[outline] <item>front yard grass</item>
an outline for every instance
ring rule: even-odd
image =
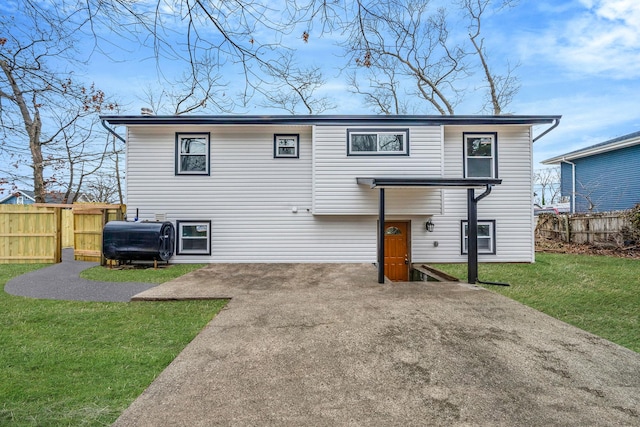
[[[221,309],[226,302],[222,300],[163,302],[111,303],[42,300],[16,297],[0,291],[0,365],[2,369],[0,384],[0,425],[31,426],[88,425],[110,425]],[[39,265],[0,265],[0,290],[10,278],[43,266]],[[151,269],[146,276],[137,272],[136,281],[151,282],[155,272]],[[113,280],[109,276],[98,274],[98,280]],[[175,269],[173,275],[184,274],[180,269]]]
[[[479,280],[510,283],[511,287],[485,286],[490,289],[561,320],[640,353],[640,260],[602,256],[543,253],[537,253],[535,264],[503,264],[481,263],[479,267]],[[456,277],[466,280],[467,274],[466,264],[439,264],[434,266]]]

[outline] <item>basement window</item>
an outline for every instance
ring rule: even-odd
[[[178,239],[176,251],[176,254],[181,255],[211,255],[211,239],[210,235],[211,225],[211,221],[176,221],[177,227]]]
[[[483,220],[478,222],[478,234],[477,238],[478,246],[478,254],[496,254],[495,235],[495,220]],[[461,254],[468,254],[468,221],[461,221]]]

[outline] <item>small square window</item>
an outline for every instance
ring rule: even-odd
[[[477,244],[479,254],[496,254],[495,237],[495,220],[485,220],[481,221],[478,221],[478,229]],[[461,254],[468,254],[468,221],[462,221],[461,224]]]
[[[275,134],[274,137],[274,158],[299,158],[299,134],[291,134],[287,135],[279,134]]]
[[[403,129],[398,130],[394,129],[384,130],[366,129],[349,129],[348,134],[347,155],[398,155],[407,156],[409,152],[408,149],[409,129]]]
[[[497,133],[463,133],[464,145],[464,178],[496,178],[498,174],[497,171]]]
[[[209,175],[209,170],[210,136],[208,133],[201,134],[181,133],[176,135],[176,175]]]
[[[194,255],[211,255],[211,236],[210,232],[211,228],[211,221],[177,221],[178,242],[177,247],[176,254],[181,255],[193,254]]]

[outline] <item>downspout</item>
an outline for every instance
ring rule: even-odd
[[[572,166],[572,192],[571,199],[572,197],[571,208],[571,213],[575,213],[576,209],[575,203],[576,185],[576,167],[575,163],[572,162],[567,160],[563,157],[563,158],[561,162],[569,164]]]
[[[546,130],[541,134],[532,140],[532,143],[534,143],[543,137],[554,129],[560,124],[560,120],[558,119],[554,119],[554,123],[551,127]]]
[[[101,120],[101,123],[104,128],[110,133],[120,140],[124,143],[126,144],[126,140],[116,132],[116,131],[106,125],[106,120]]]
[[[468,227],[468,245],[467,258],[468,272],[467,270],[469,284],[474,284],[478,283],[490,285],[506,286],[510,286],[509,284],[500,282],[492,282],[479,280],[478,275],[478,249],[477,245],[478,225],[477,206],[479,202],[490,194],[492,190],[492,185],[487,185],[485,191],[476,198],[474,192],[476,191],[472,188],[468,189],[467,201],[468,205],[468,217],[467,221]]]

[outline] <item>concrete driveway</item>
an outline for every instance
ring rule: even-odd
[[[378,285],[376,269],[372,265],[300,264],[212,265],[140,294],[133,299],[233,298],[226,307],[119,418],[115,426],[209,426],[213,425],[290,426],[378,425],[383,426],[468,425],[513,426],[640,425],[640,355],[566,324],[492,292],[466,284],[414,282]]]

